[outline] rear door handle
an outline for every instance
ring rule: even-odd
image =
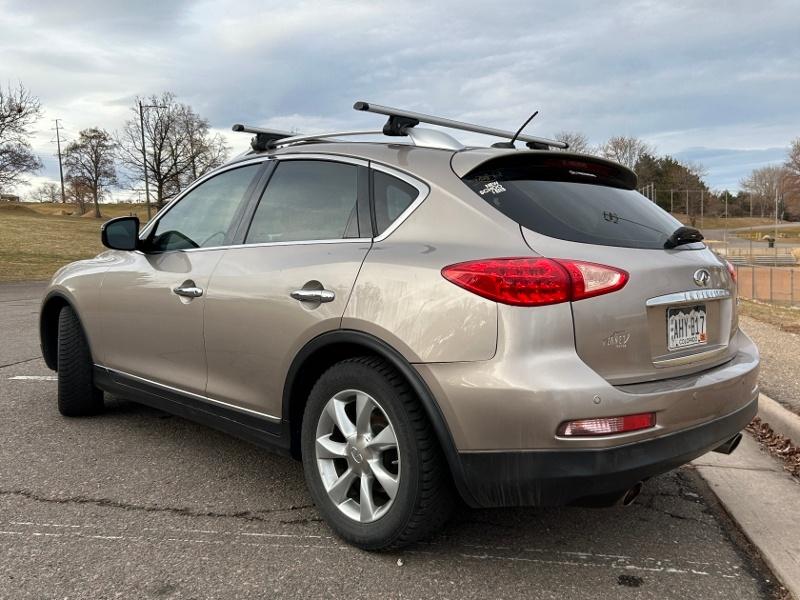
[[[195,298],[199,297],[203,295],[203,289],[193,285],[183,285],[173,288],[174,293],[180,296],[191,298]]]
[[[335,298],[335,292],[324,289],[320,290],[306,289],[302,289],[291,292],[290,296],[293,298],[302,302],[316,302],[325,303],[333,301]]]

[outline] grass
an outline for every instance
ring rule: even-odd
[[[100,225],[107,219],[132,213],[139,215],[140,219],[146,219],[146,211],[142,205],[101,205],[102,219],[72,215],[59,215],[59,211],[78,211],[71,205],[35,204],[0,204],[0,281],[13,281],[47,279],[61,266],[74,261],[94,256],[103,250],[100,238]]]
[[[730,229],[744,227],[750,227],[762,225],[770,225],[774,224],[774,219],[769,218],[751,217],[732,217],[727,219],[719,217],[704,216],[702,226],[703,229],[725,229],[727,220],[727,228]],[[673,213],[673,217],[685,224],[690,224],[690,220],[685,214],[679,213]],[[696,214],[695,223],[695,227],[700,227],[700,217]]]
[[[738,314],[753,318],[773,325],[783,330],[798,333],[800,332],[800,310],[791,308],[750,301],[739,298]]]

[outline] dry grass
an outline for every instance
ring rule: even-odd
[[[702,225],[702,229],[725,229],[727,224],[727,229],[765,225],[770,225],[774,224],[774,219],[755,217],[733,217],[728,219],[717,217],[705,216]],[[685,214],[679,213],[674,213],[671,215],[686,225],[691,223]],[[695,219],[695,227],[700,227],[700,219],[698,214]]]
[[[137,212],[142,219],[146,213],[141,205],[102,205],[103,219],[73,216],[63,216],[56,214],[61,210],[75,210],[71,206],[44,204],[2,204],[0,208],[0,281],[11,281],[47,279],[60,267],[70,262],[94,256],[103,250],[100,240],[100,225],[109,218]]]
[[[738,309],[739,314],[753,318],[776,326],[782,330],[796,333],[800,332],[800,310],[742,299],[740,297]]]

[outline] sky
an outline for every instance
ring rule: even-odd
[[[134,97],[170,90],[226,135],[234,154],[247,149],[250,136],[229,132],[235,122],[315,133],[327,130],[380,128],[382,117],[352,110],[353,101],[361,100],[514,130],[535,110],[541,111],[525,132],[546,137],[562,130],[581,131],[597,144],[616,134],[641,137],[662,153],[703,164],[711,189],[733,189],[754,168],[783,161],[791,140],[800,136],[800,6],[796,0],[728,1],[543,1],[473,2],[468,0],[413,2],[285,1],[55,0],[0,1],[0,85],[22,83],[39,98],[45,111],[32,142],[45,166],[31,184],[59,178],[52,119],[61,118],[68,141],[84,128],[98,126],[114,132],[131,116]],[[456,137],[469,144],[487,144],[497,140],[459,132]]]

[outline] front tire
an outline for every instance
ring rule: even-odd
[[[427,537],[440,528],[450,515],[453,503],[452,488],[446,462],[422,406],[404,379],[384,360],[374,357],[357,357],[337,363],[321,376],[310,393],[303,420],[301,444],[306,482],[312,497],[324,519],[338,535],[351,544],[366,550],[378,550],[401,547]]]
[[[76,417],[98,414],[103,408],[103,392],[93,385],[93,363],[88,343],[77,315],[71,306],[64,306],[59,313],[57,353],[58,399],[58,410],[63,416]]]

